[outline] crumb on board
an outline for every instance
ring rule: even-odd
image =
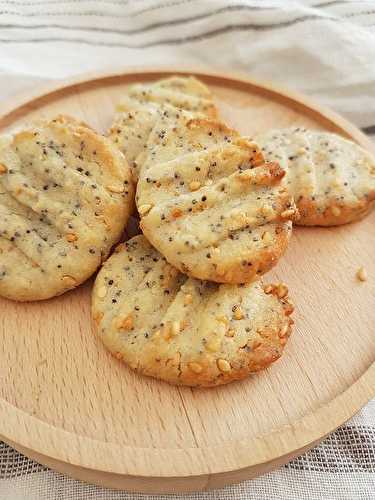
[[[357,279],[362,282],[367,281],[367,274],[365,268],[362,266],[357,270],[356,275]]]

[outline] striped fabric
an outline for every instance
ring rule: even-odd
[[[179,64],[196,64],[245,72],[257,78],[272,81],[305,93],[343,114],[375,138],[375,1],[314,0],[310,1],[270,0],[0,0],[0,95],[2,99],[40,83],[67,77],[88,71],[105,70],[134,65]],[[375,496],[375,399],[347,424],[331,435],[318,447],[266,476],[218,491],[174,497],[192,500],[257,499],[277,500],[284,499],[314,500],[321,499],[373,500]],[[146,496],[112,491],[78,482],[51,471],[28,459],[4,444],[0,444],[0,500],[71,500],[160,499],[160,496]]]

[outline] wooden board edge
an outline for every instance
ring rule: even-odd
[[[333,401],[344,395],[366,376],[369,375],[371,384],[366,389],[367,381],[363,385],[363,397],[359,398],[347,396],[347,400],[342,403],[345,407],[345,413],[341,412],[341,416],[334,425],[330,427],[326,434],[331,432],[360,409],[369,399],[375,395],[375,365],[372,365],[353,386],[351,386],[348,390]],[[155,69],[139,68],[135,70],[128,69],[128,73],[106,73],[97,75],[95,80],[110,79],[115,79],[128,74],[142,74],[142,76],[146,70],[149,77],[158,77],[167,74],[177,73],[184,74],[189,73],[194,73],[203,78],[214,79],[218,82],[231,81],[232,83],[236,79],[235,75],[221,74],[209,72],[194,71],[194,69],[175,70],[172,72],[162,68]],[[348,136],[354,138],[358,142],[369,149],[365,143],[368,142],[373,150],[372,144],[363,133],[344,119],[332,112],[314,104],[317,108],[313,110],[321,117],[323,117],[333,123],[337,122],[340,128]],[[284,96],[289,101],[297,101],[298,106],[302,106],[303,109],[310,108],[311,104],[307,104],[309,100],[296,94],[285,91],[280,92],[269,85],[254,81],[244,77],[239,77],[238,80],[242,85],[252,86],[253,90],[255,88],[261,89],[262,92],[268,92],[270,96],[276,94]],[[298,442],[306,442],[312,439],[314,434],[309,426],[308,418],[312,415],[308,415],[289,427],[296,425],[300,426]],[[56,88],[55,84],[50,87],[55,89],[48,92],[52,93],[72,87],[72,85],[77,85],[85,83],[87,76],[82,76],[74,83],[60,82]],[[35,429],[39,429],[40,421],[25,413],[23,418],[33,422]],[[60,460],[57,455],[58,450],[54,450],[52,444],[51,451],[51,459]],[[278,451],[280,457],[283,456],[283,448],[282,441],[280,441],[280,447]],[[223,449],[223,452],[228,451],[231,447],[234,448],[238,445],[234,443]],[[246,454],[241,455],[241,465],[246,461]],[[279,429],[280,435],[292,429]],[[95,467],[99,470],[105,468],[96,462]],[[276,441],[279,431],[275,431],[272,436]],[[331,414],[335,415],[336,406],[332,408]],[[52,433],[57,431],[54,427],[49,426]],[[87,441],[94,441],[84,438],[83,436],[79,436],[80,439]],[[212,452],[213,455],[218,454],[216,447]],[[224,474],[230,474],[235,470],[228,470]],[[163,480],[169,475],[165,470]],[[220,472],[209,472],[206,474],[220,474]],[[26,101],[22,105],[22,99],[28,99],[24,96],[20,101],[22,107]],[[249,447],[252,443],[248,442],[245,447]],[[311,445],[311,442],[318,442],[316,441],[310,441],[310,444],[306,444],[307,447]],[[64,437],[70,433],[64,432]],[[3,111],[6,115],[6,106]],[[41,97],[45,95],[43,90]],[[2,407],[0,403],[0,415]],[[290,434],[293,436],[295,430]],[[237,450],[232,450],[235,454]],[[15,101],[12,105],[16,106]],[[120,474],[125,473],[121,470]],[[192,474],[188,477],[194,477]],[[267,459],[264,463],[268,463]],[[247,467],[255,467],[253,465]],[[38,95],[38,90],[35,94]],[[23,444],[18,445],[23,447]],[[259,466],[262,464],[259,461]],[[4,438],[9,441],[10,439]]]
[[[153,494],[183,494],[209,491],[223,488],[229,485],[237,484],[244,481],[251,480],[268,473],[284,465],[318,445],[326,436],[298,450],[268,462],[236,470],[221,473],[182,477],[161,477],[135,476],[94,470],[66,463],[41,454],[17,444],[0,436],[1,439],[20,453],[40,464],[67,476],[72,479],[106,488],[134,493]]]
[[[281,427],[268,434],[258,437],[209,448],[191,448],[187,450],[138,448],[122,446],[111,443],[103,443],[84,436],[78,436],[45,423],[17,409],[12,413],[2,412],[5,402],[0,400],[0,412],[1,420],[6,423],[1,432],[6,442],[11,442],[18,446],[54,460],[65,462],[71,465],[106,473],[135,476],[147,476],[148,464],[152,463],[157,477],[165,479],[171,477],[190,477],[206,474],[232,473],[236,470],[255,467],[269,462],[276,461],[299,450],[311,447],[348,420],[375,395],[375,361],[362,376],[350,387],[326,405],[286,426]],[[64,440],[81,449],[81,464],[68,456],[63,456],[60,449],[53,444]],[[44,446],[34,440],[29,442],[29,435],[39,436],[45,434]],[[29,429],[23,433],[23,439],[19,439],[20,430]],[[190,468],[186,469],[186,458]],[[20,421],[20,413],[24,414]]]

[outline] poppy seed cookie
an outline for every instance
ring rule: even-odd
[[[128,90],[128,96],[142,104],[151,103],[155,103],[159,105],[167,104],[172,105],[180,109],[202,114],[208,117],[217,118],[217,110],[212,100],[212,94],[204,84],[194,77],[178,77],[174,76],[169,78],[150,83],[143,83],[131,85]]]
[[[157,120],[161,117],[167,119],[169,114],[177,113],[180,108],[199,115],[213,117],[217,117],[217,110],[212,100],[212,95],[206,86],[194,77],[172,77],[147,84],[136,84],[129,86],[127,93],[117,107],[117,114],[109,131],[108,136],[125,155],[132,170],[134,181],[138,179],[140,169],[144,158],[142,154],[145,150],[148,138]]]
[[[190,115],[180,111],[178,119],[168,124],[157,122],[148,142],[147,157],[142,168],[137,188],[136,201],[141,220],[140,227],[147,238],[158,251],[164,255],[169,263],[191,277],[225,283],[237,283],[250,282],[266,272],[275,265],[287,247],[291,232],[291,222],[297,215],[293,201],[281,182],[285,172],[275,163],[265,163],[258,147],[221,123],[206,119],[192,119]]]
[[[287,189],[294,198],[301,217],[296,224],[311,226],[332,226],[348,223],[359,219],[366,215],[371,208],[375,199],[375,161],[371,155],[358,145],[337,135],[329,133],[298,128],[290,129],[271,130],[255,137],[255,141],[259,144],[266,158],[271,161],[278,161],[286,171],[284,182]]]
[[[111,353],[139,373],[157,378],[173,384],[195,386],[215,386],[244,378],[251,373],[264,369],[280,357],[291,331],[293,307],[287,299],[288,290],[284,284],[262,286],[260,282],[244,285],[221,285],[189,278],[177,271],[151,246],[143,236],[139,235],[120,245],[103,266],[96,279],[92,297],[92,314],[99,336]]]
[[[38,300],[53,297],[75,287],[91,276],[108,254],[113,244],[119,240],[133,205],[134,190],[131,182],[130,171],[123,156],[110,141],[74,120],[67,117],[59,117],[54,120],[42,123],[13,135],[0,138],[0,295],[15,300]]]

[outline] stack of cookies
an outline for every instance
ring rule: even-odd
[[[336,135],[302,129],[271,130],[252,139],[243,136],[220,121],[210,90],[195,78],[172,77],[158,82],[130,86],[121,103],[107,138],[97,134],[86,125],[62,116],[0,140],[0,295],[15,300],[41,300],[58,295],[77,286],[90,276],[104,263],[97,276],[92,294],[92,314],[99,336],[112,354],[138,372],[175,384],[194,386],[215,386],[245,377],[268,366],[280,357],[291,333],[293,309],[285,283],[263,284],[261,278],[284,254],[291,236],[293,223],[305,225],[337,225],[357,220],[369,212],[375,198],[375,164],[369,154],[358,146]],[[112,246],[120,240],[133,209],[135,199],[142,233],[118,245],[108,259]]]

